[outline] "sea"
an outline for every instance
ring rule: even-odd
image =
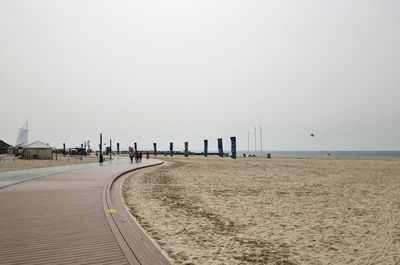
[[[263,151],[262,153],[257,151],[255,156],[267,156],[268,152],[272,157],[330,157],[328,156],[335,157],[400,157],[400,151]],[[246,152],[248,151],[238,151],[237,154],[239,156],[243,156],[244,154],[248,155],[254,155],[254,151]]]

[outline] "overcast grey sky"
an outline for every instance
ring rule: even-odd
[[[60,148],[64,141],[71,148],[89,139],[94,147],[98,145],[98,133],[102,132],[107,141],[111,138],[125,148],[136,140],[142,148],[150,148],[153,142],[158,142],[160,149],[167,149],[171,140],[182,150],[184,141],[189,141],[191,148],[202,149],[203,139],[209,139],[211,149],[216,149],[216,139],[223,136],[225,145],[229,143],[229,136],[238,136],[238,149],[247,150],[247,133],[252,132],[250,145],[254,147],[254,126],[263,125],[263,150],[400,150],[400,0],[305,0],[247,1],[225,0],[199,1],[179,0],[161,1],[37,0],[33,1],[0,0],[0,139],[15,145],[18,130],[28,118],[30,130],[30,141],[42,140]],[[311,131],[317,136],[310,138]]]

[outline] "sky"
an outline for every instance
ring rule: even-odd
[[[400,150],[400,0],[242,0],[172,0],[168,1],[102,0],[0,0],[0,139],[15,145],[18,130],[27,120],[29,124],[29,142],[39,140],[61,149],[64,142],[69,147],[75,147],[89,139],[94,150],[98,145],[100,132],[106,141],[119,142],[123,150],[137,142],[140,148],[149,149],[157,141],[159,149],[167,150],[173,141],[176,149],[183,149],[184,142],[188,141],[191,150],[202,150],[204,138],[209,140],[209,149],[217,150],[217,138],[223,138],[225,147],[229,149],[230,136],[237,136],[237,150],[254,149],[254,128],[257,128],[257,149],[260,149],[259,126],[262,126],[262,150]]]

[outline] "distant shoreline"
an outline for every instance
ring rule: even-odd
[[[271,154],[272,157],[351,157],[361,157],[359,158],[368,157],[379,157],[400,158],[400,151],[328,151],[330,150],[322,151],[309,151],[263,151],[262,153],[258,151],[255,153],[257,157],[264,157],[268,155],[266,154]],[[254,151],[237,151],[237,156],[241,158],[244,154],[249,155],[254,155]],[[191,151],[190,155],[203,155],[203,152],[197,150],[195,151]],[[169,151],[161,151],[157,154],[161,156],[170,154]],[[184,155],[183,151],[174,151],[174,155]],[[211,156],[218,155],[215,151],[207,153]],[[230,150],[227,150],[223,153],[230,155]],[[153,153],[149,151],[151,154]]]

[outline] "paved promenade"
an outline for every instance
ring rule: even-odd
[[[99,166],[39,177],[0,189],[0,264],[169,264],[168,260],[159,251],[132,220],[127,220],[127,214],[121,206],[121,202],[116,194],[110,193],[115,179],[122,173],[145,166],[154,165],[162,161],[149,159],[139,164],[119,163],[119,165]]]
[[[63,173],[69,171],[84,169],[89,168],[94,168],[111,166],[121,164],[127,164],[130,158],[124,157],[116,157],[111,160],[106,160],[103,164],[97,163],[88,163],[59,166],[40,168],[27,169],[21,170],[17,170],[0,172],[0,188],[18,183],[24,181],[40,177],[57,174],[58,173]],[[40,163],[40,161],[37,162]]]

